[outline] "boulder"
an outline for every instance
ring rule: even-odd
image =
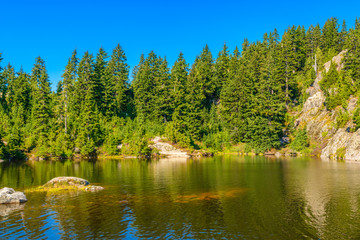
[[[27,199],[24,193],[22,192],[15,191],[14,189],[5,187],[5,188],[0,189],[0,204],[17,203],[23,203],[27,201]]]
[[[92,192],[101,190],[105,189],[103,187],[99,186],[90,185],[89,181],[86,180],[81,178],[75,177],[67,177],[63,176],[61,177],[57,177],[52,179],[45,184],[41,187],[40,186],[40,190],[52,190],[56,189],[73,190],[91,191]]]
[[[57,177],[52,179],[42,186],[45,187],[52,187],[52,188],[68,186],[73,186],[82,187],[86,186],[90,184],[87,180],[81,178],[75,177]]]

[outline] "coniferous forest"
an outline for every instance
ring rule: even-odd
[[[345,22],[340,23],[337,18],[329,18],[323,26],[317,24],[306,29],[302,26],[290,26],[282,35],[276,30],[264,34],[261,41],[249,42],[246,38],[240,47],[230,51],[225,43],[219,54],[213,54],[207,45],[200,51],[191,67],[181,52],[173,66],[169,66],[166,57],[158,55],[153,51],[146,55],[141,55],[138,65],[130,72],[126,54],[119,44],[109,53],[102,48],[95,54],[86,52],[80,57],[75,50],[69,58],[60,81],[55,92],[51,90],[46,64],[41,57],[36,58],[31,72],[25,72],[21,69],[15,69],[9,64],[0,63],[0,140],[0,158],[22,158],[27,154],[42,157],[71,157],[75,154],[86,156],[94,154],[147,156],[152,152],[148,146],[151,138],[155,136],[163,136],[172,142],[189,149],[207,149],[213,151],[222,151],[230,146],[242,143],[247,151],[264,152],[273,148],[278,149],[292,143],[283,142],[283,137],[294,135],[291,113],[300,110],[307,97],[306,89],[312,84],[323,64],[343,50],[347,50],[343,61],[344,67],[340,73],[336,71],[336,67],[332,65],[320,84],[326,96],[326,108],[330,110],[343,103],[352,95],[360,95],[360,18],[356,20],[353,28],[348,29]],[[360,126],[360,108],[354,118],[354,123]]]

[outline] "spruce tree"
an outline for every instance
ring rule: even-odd
[[[159,121],[160,112],[158,106],[156,105],[157,101],[157,95],[158,87],[157,87],[160,68],[162,61],[152,50],[146,59],[140,59],[135,78],[133,81],[132,87],[134,91],[134,101],[138,118],[142,121],[146,119],[157,121]]]
[[[15,80],[16,77],[14,68],[9,63],[5,68],[3,72],[2,71],[2,76],[0,79],[0,102],[2,106],[2,108],[6,111],[8,111],[10,107],[11,103],[10,95],[8,93],[9,88],[9,84],[12,85],[12,84]]]
[[[105,88],[104,95],[104,100],[102,109],[106,109],[105,113],[108,116],[126,116],[126,107],[129,100],[127,94],[128,89],[129,73],[129,67],[125,53],[119,44],[118,44],[116,48],[114,49],[109,62],[105,71],[103,79],[103,84]]]
[[[37,56],[32,72],[30,82],[31,80],[32,102],[32,110],[31,114],[32,126],[32,134],[38,147],[40,147],[40,155],[44,155],[48,146],[47,137],[48,132],[49,134],[49,121],[51,117],[50,100],[50,94],[51,92],[49,79],[46,68],[44,60]]]
[[[245,109],[245,105],[247,102],[247,90],[245,83],[246,78],[244,76],[244,67],[241,62],[240,53],[237,47],[229,59],[230,70],[229,74],[230,76],[229,80],[224,85],[221,92],[220,99],[220,107],[219,105],[221,119],[224,123],[227,130],[230,134],[231,139],[235,142],[241,141],[246,128],[245,123],[244,113]]]
[[[170,72],[166,58],[162,59],[161,57],[160,59],[160,63],[158,75],[155,80],[156,82],[156,105],[155,105],[158,110],[157,111],[159,115],[157,117],[160,121],[161,122],[167,122],[171,120],[171,117],[173,112],[171,95],[170,92],[172,87],[171,84],[170,76]]]
[[[189,82],[193,83],[192,88],[196,88],[193,93],[197,92],[198,96],[196,96],[196,100],[201,100],[200,106],[210,110],[212,104],[215,103],[216,97],[216,85],[214,75],[214,67],[212,55],[207,44],[203,49],[200,55],[196,57],[195,61],[190,70],[189,78]]]
[[[229,77],[229,67],[230,57],[228,49],[228,47],[224,43],[223,48],[219,53],[218,56],[214,65],[215,69],[214,76],[216,87],[216,101],[218,101],[220,97],[221,90],[224,85],[228,81]]]
[[[339,43],[340,43],[339,38],[339,28],[338,19],[334,17],[332,17],[326,21],[322,29],[321,42],[321,47],[323,48],[323,52],[327,53],[330,49],[334,49],[335,51],[339,51],[341,46]]]
[[[189,65],[187,64],[183,54],[181,51],[178,57],[171,70],[171,84],[170,95],[172,100],[172,104],[171,108],[175,110],[177,108],[181,106],[184,102],[185,95],[186,91],[185,86],[187,80],[188,74],[189,69],[188,68]]]
[[[98,52],[94,63],[94,73],[93,77],[94,85],[94,95],[96,102],[97,106],[101,111],[104,115],[106,111],[107,110],[102,108],[106,105],[104,103],[104,99],[105,87],[104,78],[106,78],[106,71],[108,64],[107,60],[108,56],[104,49],[101,47]]]
[[[64,72],[62,76],[63,80],[62,81],[62,86],[60,94],[60,103],[61,107],[60,108],[63,115],[64,123],[64,131],[65,135],[68,134],[69,121],[70,117],[69,116],[72,111],[70,110],[73,108],[73,104],[77,104],[74,102],[76,93],[75,90],[75,82],[77,78],[77,67],[78,61],[77,56],[77,52],[78,51],[74,50],[70,59],[69,59]],[[75,112],[72,113],[76,114]]]

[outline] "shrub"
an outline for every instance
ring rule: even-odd
[[[309,145],[309,139],[307,135],[306,128],[298,130],[298,131],[294,140],[290,145],[290,148],[293,150],[297,151],[301,151],[308,147]]]
[[[349,120],[350,120],[350,116],[348,112],[346,111],[340,110],[337,117],[336,118],[336,128],[340,128],[344,127]]]

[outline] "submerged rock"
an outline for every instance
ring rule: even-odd
[[[14,189],[5,187],[5,188],[0,189],[0,204],[17,203],[23,203],[27,201],[27,199],[24,193],[22,192],[15,191]]]

